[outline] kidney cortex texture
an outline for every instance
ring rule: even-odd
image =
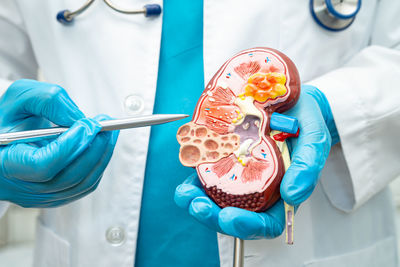
[[[200,180],[207,194],[221,207],[233,206],[253,211],[263,211],[275,203],[280,197],[279,188],[285,169],[280,149],[282,143],[273,139],[270,127],[271,114],[275,112],[283,112],[294,106],[300,94],[300,81],[298,72],[293,62],[282,53],[273,49],[260,47],[239,52],[223,64],[208,84],[199,99],[191,122],[180,127],[177,133],[177,139],[181,146],[179,156],[181,163],[186,166],[196,168]]]

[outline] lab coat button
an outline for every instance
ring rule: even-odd
[[[125,100],[124,105],[127,113],[130,115],[133,115],[138,114],[142,112],[144,108],[144,101],[142,97],[137,95],[130,95],[125,98]]]
[[[119,227],[111,227],[107,229],[106,234],[106,238],[108,242],[112,245],[117,246],[122,244],[125,240],[125,233],[123,228]]]

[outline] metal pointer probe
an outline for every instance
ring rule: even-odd
[[[108,131],[125,129],[132,128],[142,127],[166,123],[186,118],[190,115],[182,114],[156,114],[154,115],[150,115],[138,117],[132,117],[120,119],[108,120],[99,122],[102,128],[101,131]],[[18,143],[26,143],[33,142],[49,138],[55,137],[65,132],[70,128],[66,127],[54,127],[44,129],[32,130],[15,132],[11,132],[0,134],[0,145],[8,145]]]

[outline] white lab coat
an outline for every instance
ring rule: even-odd
[[[295,219],[295,245],[286,246],[282,237],[272,240],[245,241],[245,266],[310,266],[314,267],[347,266],[397,266],[396,241],[391,198],[386,185],[400,174],[400,144],[398,137],[400,130],[400,89],[400,1],[380,0],[365,1],[353,25],[343,32],[329,32],[318,26],[310,16],[308,0],[275,1],[271,0],[225,1],[204,0],[204,55],[205,81],[209,80],[223,62],[240,50],[257,46],[273,47],[286,53],[297,65],[303,81],[315,85],[325,92],[330,102],[342,143],[333,148],[319,183],[311,197],[300,207]],[[142,16],[124,15],[112,11],[101,1],[96,1],[91,8],[77,18],[74,26],[63,26],[55,20],[56,13],[64,8],[75,9],[85,2],[80,0],[65,0],[61,1],[1,0],[0,5],[0,90],[5,90],[10,82],[18,78],[35,77],[38,65],[47,81],[62,85],[86,114],[90,116],[102,112],[118,118],[131,114],[152,114],[156,85],[162,21],[161,17],[149,19]],[[121,131],[115,153],[98,189],[91,195],[65,207],[43,210],[38,220],[37,244],[35,251],[35,267],[59,267],[108,266],[131,267],[134,262],[144,172],[150,128]],[[219,235],[220,262],[223,267],[232,267],[232,237]],[[114,246],[106,239],[106,231],[111,229],[114,242],[125,240]],[[136,0],[134,6],[142,7],[148,0]],[[151,1],[162,4],[161,0]]]

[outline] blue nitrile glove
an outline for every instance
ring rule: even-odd
[[[34,129],[49,125],[49,121],[60,126],[71,127],[68,131],[56,138],[28,144],[23,143],[4,146],[0,146],[0,200],[6,200],[24,207],[54,207],[66,204],[82,197],[95,190],[112,155],[114,147],[118,137],[118,132],[99,132],[101,128],[97,120],[108,119],[105,115],[99,116],[94,119],[85,118],[83,114],[68,96],[64,89],[56,85],[30,80],[20,80],[13,83],[0,99],[0,133],[14,131]]]
[[[328,156],[332,143],[338,142],[339,138],[330,108],[326,98],[323,93],[313,86],[303,85],[301,95],[297,105],[285,114],[298,118],[300,126],[300,134],[298,138],[291,138],[288,143],[292,148],[292,163],[283,178],[280,189],[282,198],[267,211],[259,213],[249,211],[234,207],[220,208],[206,195],[196,175],[191,176],[182,184],[177,187],[175,194],[175,201],[180,208],[188,209],[189,213],[197,220],[212,229],[219,232],[241,238],[246,240],[277,237],[283,232],[285,224],[285,218],[283,200],[296,207],[303,202],[310,196],[318,181],[320,173]]]

